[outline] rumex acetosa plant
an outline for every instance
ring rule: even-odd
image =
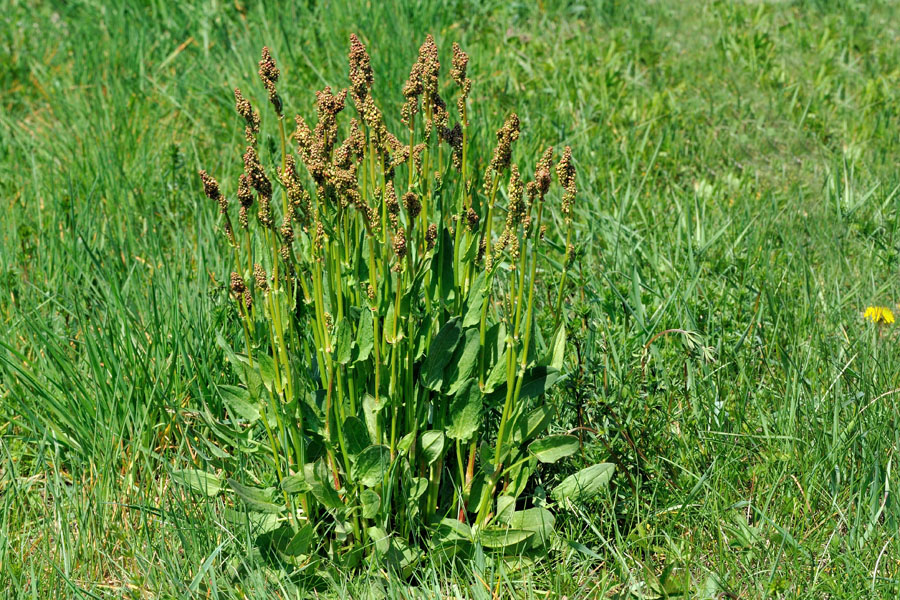
[[[371,551],[407,569],[416,563],[424,539],[452,551],[464,551],[474,543],[519,551],[547,544],[554,520],[545,505],[524,509],[521,497],[538,462],[553,462],[578,450],[575,436],[543,436],[555,412],[541,397],[560,376],[565,342],[565,326],[559,323],[546,348],[535,347],[535,295],[550,197],[562,197],[560,208],[569,231],[577,177],[569,147],[554,167],[552,147],[544,151],[529,182],[511,160],[521,126],[515,113],[506,119],[487,167],[477,174],[470,162],[468,56],[454,43],[451,74],[456,92],[455,115],[440,94],[438,48],[429,34],[403,88],[402,133],[391,133],[371,92],[374,76],[365,47],[354,34],[350,40],[348,89],[335,92],[329,87],[316,93],[317,122],[311,126],[298,115],[293,133],[287,136],[283,103],[276,87],[280,72],[266,47],[258,70],[276,117],[281,155],[266,165],[259,150],[261,115],[236,88],[236,109],[244,121],[247,144],[235,194],[239,205],[236,223],[229,201],[211,175],[200,171],[206,195],[217,203],[234,262],[229,285],[245,338],[237,351],[219,340],[244,385],[221,388],[231,427],[218,423],[210,428],[223,437],[239,436],[238,449],[257,448],[273,468],[269,489],[229,479],[229,486],[250,510],[279,515],[269,535],[282,559],[302,562],[314,554],[312,540],[325,540],[332,554],[357,559]],[[555,500],[599,489],[611,476],[611,465],[597,465],[566,479],[552,494]],[[191,470],[177,473],[188,484],[219,490],[218,477]],[[357,114],[343,127],[337,122],[350,100]],[[571,239],[567,231],[563,270],[572,259]],[[559,316],[566,272],[562,273],[556,307]],[[562,193],[551,192],[554,170]]]

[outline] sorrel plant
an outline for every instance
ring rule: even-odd
[[[440,93],[438,48],[428,35],[403,87],[402,134],[391,133],[371,92],[374,77],[366,49],[355,35],[350,37],[349,90],[316,92],[317,122],[310,127],[299,115],[292,135],[286,132],[284,107],[276,86],[280,73],[267,47],[258,66],[274,115],[280,144],[268,165],[259,149],[261,116],[237,88],[234,93],[247,141],[235,194],[239,204],[236,222],[228,199],[210,174],[200,171],[207,196],[219,204],[224,232],[233,254],[230,289],[245,337],[237,350],[220,340],[243,385],[221,388],[230,427],[217,424],[212,430],[238,448],[258,448],[274,469],[269,489],[234,476],[228,483],[250,510],[280,515],[277,548],[283,558],[310,555],[311,539],[328,540],[337,554],[359,556],[368,547],[407,566],[414,564],[419,543],[429,531],[455,549],[477,540],[491,547],[536,548],[546,543],[554,518],[543,506],[516,511],[537,462],[553,462],[578,450],[575,436],[543,436],[555,412],[541,397],[560,376],[565,343],[565,326],[559,323],[571,248],[571,208],[576,195],[575,168],[568,146],[554,168],[552,147],[543,152],[528,183],[512,159],[521,124],[514,113],[506,118],[486,168],[473,169],[468,101],[467,55],[454,43],[451,73],[457,108],[451,112]],[[560,198],[566,249],[555,260],[563,265],[555,306],[557,326],[537,348],[535,302],[540,266],[546,264],[545,223],[552,198]],[[217,476],[190,469],[177,474],[189,484],[219,487]],[[608,479],[611,466],[567,484],[569,491]],[[337,123],[349,97],[357,114],[343,127]],[[550,192],[554,169],[562,192]]]

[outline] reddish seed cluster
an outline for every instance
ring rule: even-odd
[[[370,58],[364,46],[355,34],[350,34],[349,68],[349,77],[351,84],[351,94],[358,110],[361,110],[368,95],[368,91],[372,87],[374,80],[374,76],[370,62]]]
[[[266,89],[268,94],[268,98],[280,116],[282,113],[282,102],[277,92],[275,84],[279,78],[280,74],[275,62],[270,53],[268,47],[263,47],[261,60],[259,62],[259,67],[258,74]]]
[[[454,42],[453,51],[452,68],[450,72],[451,78],[456,82],[460,89],[460,94],[457,101],[457,106],[460,122],[467,125],[466,101],[471,90],[472,82],[467,76],[468,55],[462,51],[458,44]]]
[[[577,192],[576,183],[576,172],[572,157],[571,148],[566,145],[563,155],[558,164],[556,170],[558,179],[561,187],[565,190],[563,195],[562,204],[562,211],[567,223],[571,220],[571,208]]]
[[[239,88],[235,88],[234,91],[236,112],[245,120],[245,136],[248,143],[252,145],[256,144],[258,132],[259,132],[260,118],[258,111],[254,111],[250,103],[242,94]]]
[[[403,204],[411,221],[415,220],[421,212],[421,203],[418,197],[414,192],[410,191],[403,195]]]
[[[267,274],[262,266],[257,262],[254,266],[254,276],[256,287],[262,291],[268,291],[269,287]]]

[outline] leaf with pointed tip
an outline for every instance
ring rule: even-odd
[[[542,546],[547,546],[550,542],[555,524],[555,518],[546,508],[536,507],[521,511],[517,511],[512,514],[508,522],[509,526],[514,529],[518,529],[535,532],[535,536],[529,540],[530,547],[535,548]]]
[[[216,496],[221,490],[223,486],[221,478],[213,474],[203,470],[195,469],[185,469],[172,472],[171,476],[173,480],[192,489],[194,491],[212,497]]]
[[[352,340],[352,333],[350,325],[346,318],[342,318],[337,324],[335,331],[335,339],[334,343],[335,353],[335,361],[342,365],[346,364],[351,360]]]
[[[346,446],[346,450],[349,455],[354,458],[370,445],[369,435],[365,424],[359,417],[351,415],[347,417],[343,424],[342,431]]]
[[[377,493],[370,489],[365,489],[360,494],[360,501],[362,516],[367,519],[373,519],[379,514],[381,503],[381,498]]]
[[[305,493],[311,491],[311,487],[303,475],[295,474],[284,477],[281,481],[281,489],[290,494]]]
[[[356,338],[356,346],[357,350],[354,362],[365,362],[369,357],[374,345],[374,322],[371,310],[364,308],[361,315]]]
[[[258,373],[259,374],[263,384],[268,391],[281,391],[276,388],[276,376],[277,368],[272,357],[266,354],[261,353],[256,356]]]
[[[236,417],[245,421],[250,424],[255,423],[260,417],[260,413],[258,405],[250,399],[248,390],[239,387],[227,385],[221,385],[217,387],[222,399],[223,403],[233,419]]]
[[[616,466],[610,463],[600,463],[581,470],[563,480],[552,492],[552,497],[558,501],[569,499],[576,501],[581,501],[589,499],[595,496],[607,487]]]
[[[358,455],[354,469],[355,480],[367,487],[374,487],[382,482],[390,467],[390,450],[386,446],[380,445],[371,445]]]
[[[571,455],[577,452],[580,446],[579,440],[577,437],[569,435],[553,435],[537,440],[531,443],[528,448],[531,453],[542,463],[553,463],[560,459]]]
[[[422,368],[422,377],[424,385],[432,390],[439,391],[442,385],[446,367],[452,356],[460,338],[461,330],[458,319],[454,317],[447,321],[432,341]]]
[[[478,430],[481,424],[481,413],[483,401],[483,397],[476,380],[472,378],[466,382],[453,398],[450,408],[449,423],[446,428],[447,436],[455,440],[464,441],[470,439]]]
[[[280,513],[285,507],[272,503],[272,488],[265,489],[246,486],[230,478],[227,481],[230,487],[235,493],[250,509],[261,512]]]
[[[470,328],[465,331],[464,343],[460,344],[450,366],[449,387],[447,391],[447,395],[453,396],[460,390],[473,373],[478,359],[480,346],[480,342],[477,328]]]
[[[484,547],[489,548],[498,549],[516,545],[525,541],[534,535],[534,532],[520,529],[496,528],[485,528],[479,533],[478,540]]]
[[[566,332],[564,323],[560,323],[559,327],[554,338],[553,344],[545,360],[547,365],[561,372],[564,364],[566,340]]]
[[[430,430],[423,433],[421,437],[421,449],[423,457],[428,465],[432,465],[443,455],[446,437],[442,431]]]
[[[467,303],[466,312],[463,321],[463,327],[468,328],[480,323],[482,309],[484,302],[484,298],[485,280],[486,276],[483,270],[475,280],[469,292]]]

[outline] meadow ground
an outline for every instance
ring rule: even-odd
[[[900,588],[900,507],[897,502],[900,395],[899,326],[864,321],[865,307],[900,302],[900,6],[895,2],[600,2],[370,2],[128,1],[0,2],[0,596],[7,598],[267,598],[299,595],[276,571],[253,567],[244,523],[223,519],[220,502],[200,502],[171,480],[170,470],[201,461],[209,452],[194,427],[198,406],[233,377],[214,338],[239,331],[224,286],[225,249],[195,171],[236,172],[240,135],[229,89],[253,86],[260,46],[272,47],[286,76],[281,91],[290,110],[311,111],[311,90],[345,86],[348,35],[356,31],[369,46],[381,99],[398,99],[386,116],[399,120],[400,87],[424,35],[433,32],[444,55],[456,40],[471,54],[473,129],[485,148],[507,112],[517,110],[523,125],[521,156],[534,156],[543,143],[572,146],[579,174],[574,292],[564,306],[570,341],[566,384],[555,391],[559,432],[578,427],[585,449],[574,464],[541,472],[543,486],[590,462],[613,461],[618,467],[609,492],[591,505],[573,505],[557,515],[559,538],[546,560],[515,566],[483,560],[457,566],[422,566],[412,581],[401,581],[373,567],[352,577],[334,568],[312,583],[320,597],[560,597],[895,598]]]

